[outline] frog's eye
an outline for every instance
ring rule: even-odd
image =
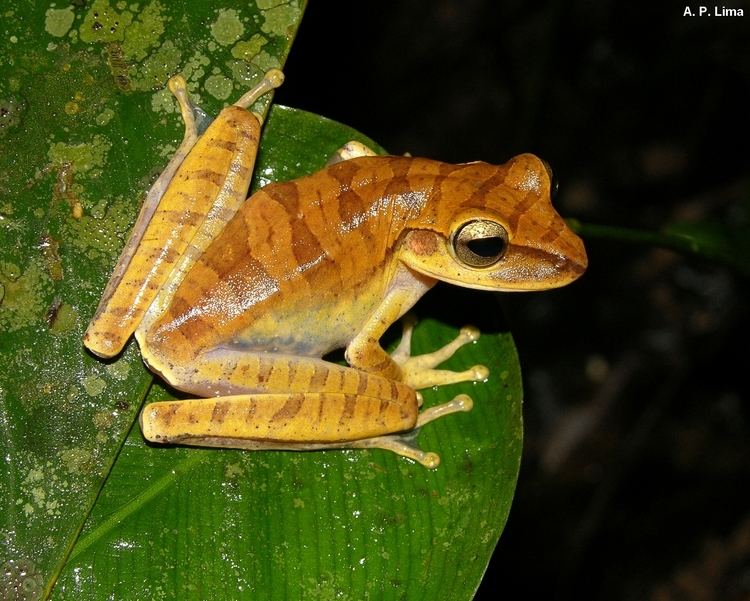
[[[501,259],[508,245],[508,234],[506,229],[498,223],[482,219],[467,221],[455,231],[451,239],[452,247],[456,257],[460,261],[470,267],[479,268],[491,266]]]

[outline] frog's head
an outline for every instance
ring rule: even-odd
[[[462,173],[456,172],[456,182],[462,190],[454,195],[442,191],[442,199],[428,217],[406,231],[399,249],[399,259],[413,270],[436,279],[471,288],[506,291],[522,291],[541,290],[566,285],[579,277],[587,267],[587,256],[581,239],[570,230],[551,204],[552,179],[549,167],[535,155],[525,154],[516,157],[500,167],[479,163],[466,164]]]

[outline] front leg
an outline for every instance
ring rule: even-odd
[[[464,327],[453,341],[434,352],[414,357],[411,356],[411,340],[414,324],[414,319],[406,318],[401,342],[391,356],[380,346],[380,339],[388,327],[404,315],[425,292],[434,284],[433,280],[402,267],[395,277],[390,291],[359,333],[347,347],[345,356],[350,366],[405,383],[415,389],[420,389],[466,381],[481,381],[487,378],[489,371],[484,365],[477,365],[461,372],[433,369],[448,359],[461,347],[479,338],[479,331],[472,327]]]
[[[346,361],[353,367],[394,380],[403,381],[403,374],[399,363],[381,347],[380,340],[388,328],[399,319],[435,284],[435,280],[411,271],[404,267],[400,267],[393,279],[390,290],[375,311],[369,318],[359,333],[348,345],[345,352]]]

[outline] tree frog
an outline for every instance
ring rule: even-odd
[[[150,191],[132,233],[84,337],[84,344],[99,357],[113,357],[134,333],[147,366],[174,387],[198,398],[148,404],[139,419],[144,437],[153,442],[250,449],[286,449],[377,448],[391,450],[433,469],[440,462],[437,454],[420,450],[413,442],[415,430],[439,417],[471,409],[471,399],[463,393],[448,403],[422,410],[419,389],[453,382],[485,380],[489,371],[482,365],[458,373],[437,367],[479,332],[465,327],[454,341],[433,353],[410,357],[411,326],[407,326],[399,346],[389,355],[378,342],[388,327],[400,318],[438,281],[489,291],[534,291],[565,285],[579,277],[588,265],[584,246],[550,204],[551,173],[544,161],[525,153],[499,166],[478,162],[453,165],[430,159],[376,155],[361,145],[349,144],[321,171],[292,181],[269,184],[246,199],[260,136],[261,118],[247,109],[262,95],[280,85],[284,75],[274,70],[232,106],[226,107],[201,135],[183,79],[178,75],[169,81],[185,122],[184,142]],[[323,360],[326,353],[344,347],[348,367]]]

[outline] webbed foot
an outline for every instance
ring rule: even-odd
[[[429,469],[435,469],[440,463],[440,456],[436,453],[423,451],[415,443],[420,427],[430,422],[453,413],[470,411],[473,406],[473,401],[468,395],[460,394],[450,401],[424,410],[419,414],[415,428],[406,432],[370,438],[353,442],[348,445],[354,448],[376,448],[388,450],[417,462]]]

